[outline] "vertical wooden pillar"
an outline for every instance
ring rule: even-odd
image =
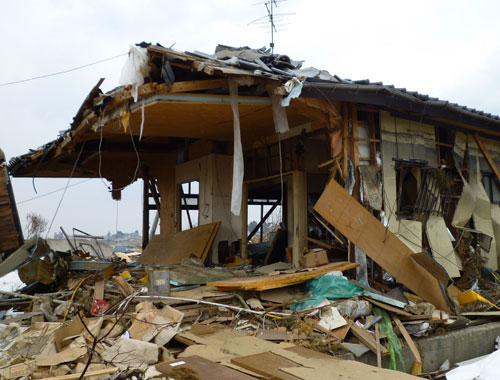
[[[163,235],[174,233],[178,224],[180,225],[180,220],[177,220],[177,210],[180,205],[176,205],[176,192],[177,192],[175,180],[175,161],[168,159],[161,168],[161,173],[158,173],[158,185],[161,197],[160,224],[160,234]]]
[[[342,176],[345,180],[348,175],[348,168],[349,146],[349,136],[348,125],[349,119],[348,104],[344,102],[342,107],[343,125],[343,151],[342,172]]]
[[[142,240],[142,248],[144,249],[147,245],[149,241],[149,198],[148,193],[149,195],[149,189],[146,182],[148,180],[144,179],[143,180],[143,217]]]
[[[241,242],[240,249],[242,258],[248,258],[248,250],[247,252],[248,244],[247,240],[248,232],[248,193],[247,184],[243,183],[242,192],[242,203],[240,215],[241,215]]]
[[[308,225],[307,220],[308,211],[307,210],[307,175],[305,171],[294,170],[292,175],[293,189],[293,252],[292,263],[295,268],[299,267],[299,260],[302,255],[303,250],[306,246],[307,228]]]

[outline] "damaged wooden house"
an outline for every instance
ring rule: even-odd
[[[143,264],[174,264],[183,249],[211,263],[223,263],[233,257],[266,264],[287,260],[296,268],[308,248],[321,247],[327,251],[329,261],[357,261],[356,279],[382,284],[389,276],[441,310],[455,310],[456,283],[467,289],[483,266],[497,271],[500,239],[500,117],[385,84],[344,79],[268,51],[218,45],[214,54],[178,51],[144,43],[133,46],[122,74],[123,85],[105,94],[100,90],[101,78],[85,99],[67,131],[33,152],[11,159],[7,169],[12,177],[102,177],[111,182],[110,193],[118,201],[122,189],[136,181],[143,181]],[[255,247],[249,242],[275,210],[279,210],[280,221],[266,246]],[[251,206],[271,206],[252,231],[248,225],[248,211]],[[150,237],[150,213],[158,211],[160,231]],[[182,233],[185,238],[173,243],[171,237]],[[188,224],[182,222],[183,215],[188,215]]]

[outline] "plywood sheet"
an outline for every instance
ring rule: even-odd
[[[460,269],[462,269],[461,262],[455,251],[447,230],[446,224],[442,216],[432,215],[427,219],[426,231],[430,247],[434,258],[446,271],[450,277],[455,278],[460,276]]]
[[[231,359],[231,363],[232,363],[268,378],[275,378],[285,380],[299,380],[300,378],[284,372],[279,369],[299,366],[296,363],[276,354],[269,352],[264,352],[258,354],[250,355]]]
[[[448,310],[448,306],[442,293],[437,280],[426,270],[418,265],[410,256],[413,252],[357,201],[351,196],[335,181],[330,181],[314,208],[317,212],[351,241],[358,246],[370,257],[399,281],[422,298],[443,310]]]
[[[165,236],[161,235],[155,235],[150,242],[138,260],[141,264],[158,265],[165,265],[180,264],[184,258],[193,256],[203,261],[205,260],[217,232],[220,226],[220,222],[216,222],[210,224],[204,225],[191,229]]]
[[[222,380],[250,380],[255,378],[250,376],[198,356],[195,355],[168,362],[156,364],[156,369],[166,375],[173,374],[180,368],[188,369],[194,372],[192,378],[203,380],[211,380],[215,379]]]
[[[228,280],[209,283],[206,284],[209,286],[215,286],[219,289],[224,290],[231,290],[240,289],[252,291],[259,291],[278,288],[297,284],[333,271],[341,271],[356,268],[359,264],[357,263],[341,262],[339,263],[333,263],[307,271],[289,274],[269,275],[244,278],[236,278]]]

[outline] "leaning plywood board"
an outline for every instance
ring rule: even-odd
[[[412,251],[392,233],[376,218],[348,193],[335,181],[330,181],[314,208],[317,212],[344,235],[353,243],[361,248],[366,254],[403,284],[425,300],[442,310],[448,310],[448,306],[437,279],[411,258]]]
[[[217,282],[207,283],[208,286],[215,286],[221,290],[232,290],[239,289],[251,291],[260,291],[294,285],[325,274],[334,271],[341,271],[356,268],[359,264],[357,263],[341,262],[339,263],[333,263],[307,271],[297,273],[259,276],[246,278],[236,278]]]
[[[447,229],[445,221],[442,216],[434,215],[430,215],[427,221],[426,227],[426,231],[430,247],[434,258],[446,271],[450,277],[455,278],[460,276],[459,270],[462,269],[461,262],[455,251],[449,235]]]
[[[161,235],[155,235],[150,242],[138,260],[141,264],[158,265],[165,265],[180,264],[184,258],[191,257],[195,257],[204,262],[210,249],[216,234],[220,226],[220,222],[216,222],[180,232],[165,236]]]

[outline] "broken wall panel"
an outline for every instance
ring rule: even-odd
[[[442,216],[432,215],[428,219],[426,225],[426,232],[430,247],[434,258],[446,271],[451,278],[455,278],[460,276],[460,269],[462,269],[461,262],[455,251],[447,230],[446,224]]]
[[[414,253],[366,209],[343,189],[336,181],[330,181],[314,208],[317,212],[378,264],[392,275],[400,282],[425,300],[431,303],[441,310],[448,310],[448,306],[437,279],[425,269],[416,263],[410,256]]]
[[[481,182],[480,174],[477,169],[472,170],[469,178],[472,189],[476,196],[476,200],[473,214],[472,216],[475,229],[480,231],[485,234],[490,236],[494,239],[491,244],[489,252],[487,252],[481,248],[482,255],[487,259],[486,265],[490,268],[495,270],[498,269],[496,243],[491,214],[491,204],[488,196]],[[475,165],[479,166],[478,160]]]
[[[22,245],[24,241],[21,226],[10,179],[7,170],[5,157],[3,151],[0,149],[0,221],[0,253],[16,249]]]

